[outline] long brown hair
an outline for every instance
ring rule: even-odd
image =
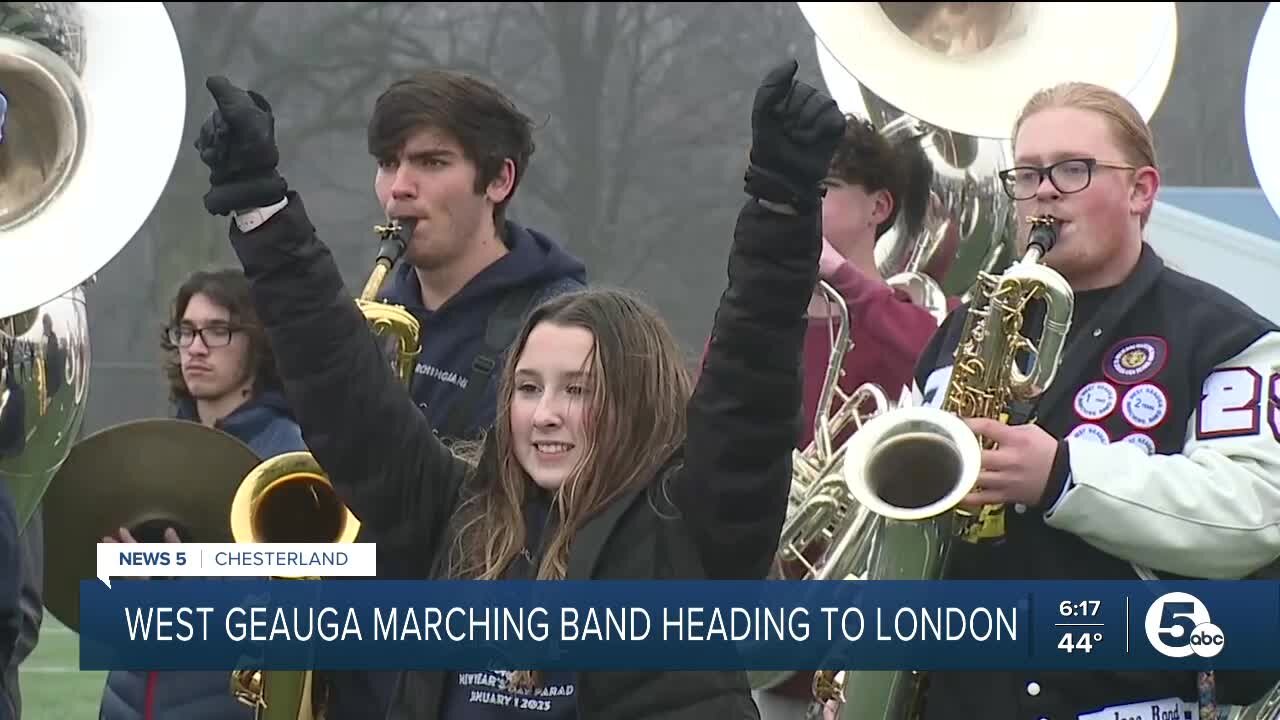
[[[573,536],[587,521],[628,490],[649,483],[685,440],[686,408],[693,384],[674,336],[655,310],[632,294],[614,289],[593,288],[555,297],[533,310],[507,356],[498,393],[498,412],[494,428],[484,440],[473,480],[455,516],[446,574],[451,578],[500,579],[521,553],[536,554],[538,548],[525,548],[528,531],[523,510],[527,494],[540,491],[519,463],[513,448],[509,412],[514,388],[513,373],[532,329],[543,322],[589,330],[595,339],[587,363],[591,402],[585,420],[587,443],[581,462],[552,496],[544,540],[545,553],[537,561],[537,580],[565,579]],[[513,675],[513,683],[523,687],[535,681],[526,670]]]

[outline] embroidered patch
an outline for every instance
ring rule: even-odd
[[[1154,427],[1162,421],[1168,412],[1168,402],[1164,391],[1157,386],[1149,383],[1145,383],[1131,388],[1124,396],[1121,403],[1122,413],[1126,420],[1135,427],[1141,429],[1149,429]]]
[[[1110,443],[1110,438],[1105,429],[1098,425],[1090,423],[1082,423],[1068,433],[1067,439],[1076,439],[1093,442],[1105,445]]]
[[[1154,440],[1149,436],[1144,433],[1139,432],[1134,432],[1123,438],[1122,442],[1131,444],[1140,447],[1146,454],[1150,455],[1154,454],[1156,450]]]
[[[1166,342],[1161,338],[1153,336],[1145,336],[1125,339],[1113,346],[1104,356],[1103,367],[1104,374],[1110,379],[1118,383],[1129,385],[1143,382],[1152,378],[1162,370],[1167,360],[1168,351]]]
[[[1096,381],[1083,386],[1077,393],[1074,400],[1074,408],[1079,417],[1086,420],[1097,420],[1107,417],[1115,409],[1118,399],[1118,392],[1111,384],[1104,381]]]

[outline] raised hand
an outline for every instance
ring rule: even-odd
[[[195,146],[201,159],[210,170],[210,189],[203,199],[210,214],[225,215],[233,211],[268,206],[284,198],[288,186],[277,170],[279,153],[274,134],[274,118],[270,104],[260,94],[237,87],[223,76],[207,78],[206,86],[217,107],[202,125]]]
[[[752,142],[749,165],[745,178],[745,192],[762,199],[788,205],[802,212],[812,211],[823,194],[821,183],[828,173],[831,158],[844,132],[845,119],[834,100],[814,87],[794,79],[799,64],[793,58],[777,66],[766,75],[755,95],[752,112]]]

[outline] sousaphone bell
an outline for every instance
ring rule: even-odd
[[[151,3],[92,3],[0,2],[0,476],[15,505],[19,529],[26,528],[53,476],[70,451],[83,422],[90,368],[89,339],[85,288],[95,274],[120,252],[144,223],[166,185],[178,152],[185,115],[185,82],[178,40],[163,5]]]

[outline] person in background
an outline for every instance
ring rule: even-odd
[[[176,294],[161,345],[167,356],[165,367],[175,417],[221,430],[241,440],[263,460],[288,452],[308,450],[285,399],[270,343],[253,304],[245,274],[235,269],[196,272],[186,279]],[[109,673],[100,706],[99,720],[253,720],[252,708],[238,702],[230,691],[230,671],[151,671],[117,670]],[[103,542],[160,542],[160,538],[135,538],[128,528],[120,528],[115,536],[103,537]],[[165,529],[163,541],[181,542],[176,530]]]
[[[621,292],[587,289],[543,301],[523,323],[501,374],[498,421],[485,437],[476,463],[459,457],[436,436],[430,418],[415,410],[373,341],[329,252],[317,236],[300,196],[279,176],[270,104],[218,77],[207,82],[217,106],[201,129],[197,146],[212,175],[205,208],[214,215],[272,216],[250,228],[229,222],[230,241],[251,280],[254,298],[287,372],[286,388],[315,453],[354,512],[383,536],[378,557],[416,570],[416,576],[473,579],[763,579],[775,553],[790,480],[790,460],[800,412],[800,362],[806,306],[818,272],[821,185],[844,122],[833,100],[794,78],[798,64],[792,59],[769,72],[755,95],[745,201],[733,232],[726,289],[717,307],[704,370],[694,385],[668,328],[652,309]],[[521,718],[520,702],[533,703],[544,718],[755,718],[757,713],[744,672],[545,672],[524,668],[477,672],[404,672],[387,718]],[[492,693],[502,704],[484,704]]]

